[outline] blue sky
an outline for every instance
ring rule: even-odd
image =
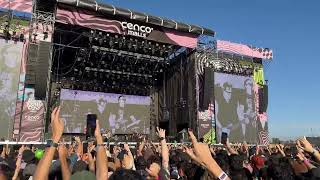
[[[109,1],[103,1],[118,6],[178,20],[183,22],[201,25],[212,29],[217,32],[216,38],[247,44],[254,45],[258,47],[271,47],[274,51],[274,59],[265,69],[266,77],[269,81],[269,128],[272,137],[295,137],[305,135],[311,135],[311,127],[313,135],[320,135],[320,106],[318,101],[320,100],[320,85],[318,69],[320,68],[320,13],[319,9],[320,5],[320,1],[316,0],[303,1],[301,0],[270,0],[266,1],[250,0],[200,0],[196,1],[186,0],[160,0],[156,1],[144,0],[113,0]]]

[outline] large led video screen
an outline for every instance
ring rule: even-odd
[[[219,143],[221,140],[221,135],[223,132],[228,134],[230,142],[241,142],[245,141],[249,143],[257,143],[257,128],[255,108],[254,100],[253,83],[253,78],[251,77],[218,73],[214,72],[214,87],[215,107],[216,123],[217,139]]]
[[[23,43],[19,42],[9,41],[3,40],[5,39],[0,39],[0,138],[8,139],[12,136],[8,134],[10,134],[13,128],[14,117],[15,113],[17,96],[18,92],[18,87],[20,75],[21,62],[22,58],[23,50]]]
[[[84,133],[86,129],[86,122],[87,114],[96,114],[99,120],[102,129],[111,131],[114,134],[129,134],[136,133],[149,134],[150,130],[150,96],[138,96],[117,94],[96,92],[81,91],[75,90],[62,89],[60,97],[61,111],[61,117],[65,122],[65,133]]]

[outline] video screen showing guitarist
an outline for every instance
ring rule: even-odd
[[[126,100],[125,96],[121,95],[118,98],[118,103],[116,108],[113,108],[113,111],[110,112],[109,118],[109,122],[110,128],[113,134],[123,134],[140,130],[140,122],[141,120],[136,117],[131,113],[135,113],[134,112],[130,112],[130,108],[127,106],[131,106],[126,104]]]

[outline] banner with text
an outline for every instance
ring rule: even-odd
[[[197,45],[197,35],[189,33],[185,33],[167,29],[158,27],[152,27],[141,24],[138,24],[131,22],[115,20],[108,19],[97,14],[84,10],[72,8],[65,6],[59,6],[57,10],[56,17],[57,22],[67,24],[76,25],[108,32],[126,35],[141,37],[149,40],[176,45],[182,46],[190,48],[195,48]]]

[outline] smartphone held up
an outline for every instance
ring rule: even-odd
[[[94,133],[96,128],[96,124],[97,116],[96,114],[88,114],[87,117],[87,127],[86,136],[89,137],[94,137]]]

